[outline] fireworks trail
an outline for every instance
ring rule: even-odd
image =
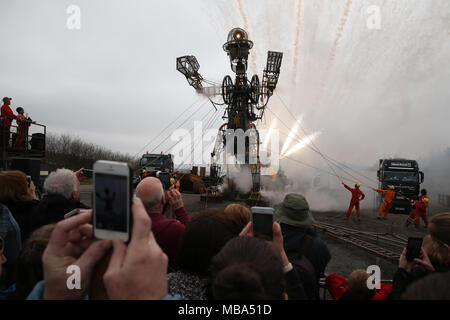
[[[325,69],[323,81],[322,81],[317,94],[314,103],[313,101],[313,106],[317,107],[322,97],[322,92],[323,94],[328,79],[329,73],[331,69],[335,59],[337,49],[339,45],[339,42],[342,37],[343,31],[349,16],[350,11],[353,0],[347,0],[345,6],[343,15],[340,20],[337,30],[334,42],[330,52],[330,58],[327,64]]]
[[[267,146],[270,140],[270,138],[276,125],[276,120],[272,121],[270,128],[266,137],[263,145],[263,149],[267,149]]]
[[[300,119],[298,122],[297,120],[294,126],[289,133],[287,138],[284,144],[283,145],[282,149],[280,154],[282,154],[288,149],[298,130]]]
[[[343,17],[342,17],[339,25],[338,28],[331,52],[331,60],[332,60],[329,64],[330,66],[333,61],[335,57],[337,46],[338,48],[339,40],[341,39],[344,28],[348,19],[349,14],[352,3],[353,0],[347,0],[344,11]]]
[[[238,8],[244,24],[244,30],[249,33],[249,38],[251,37],[251,33],[249,23],[248,17],[246,13],[245,9],[243,5],[242,0],[237,0],[238,6]],[[257,68],[255,58],[252,59],[251,60],[251,66],[253,70],[253,72],[257,72]],[[257,57],[258,57],[257,50],[253,46],[254,56]]]
[[[294,86],[294,89],[296,89],[297,69],[298,60],[299,46],[301,30],[302,20],[301,21],[302,11],[302,0],[298,0],[297,2],[296,15],[296,28],[294,46],[293,64],[292,75],[292,80],[291,80]]]
[[[282,152],[280,158],[280,160],[303,148],[308,145],[312,143],[320,134],[320,132],[316,132],[306,137],[300,141],[285,153]]]
[[[272,46],[271,36],[270,27],[271,24],[270,19],[269,12],[268,0],[264,0],[264,12],[266,23],[266,31],[269,48]]]

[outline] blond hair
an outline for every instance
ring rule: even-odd
[[[369,289],[367,286],[367,281],[370,275],[366,271],[362,269],[357,269],[352,272],[349,277],[348,282],[348,291],[352,298],[359,300],[368,300],[374,295],[374,290]]]
[[[246,207],[240,204],[229,204],[221,214],[221,218],[234,229],[239,231],[243,229],[247,225],[251,218],[251,214],[250,210]]]

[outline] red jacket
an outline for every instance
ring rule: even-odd
[[[352,192],[352,201],[356,201],[363,200],[365,198],[365,194],[358,188],[351,188],[345,184],[344,183],[344,187],[350,191]]]
[[[152,222],[152,231],[154,235],[157,242],[163,251],[169,258],[169,263],[172,264],[175,260],[176,251],[183,232],[184,232],[185,226],[190,222],[190,218],[186,211],[184,207],[182,207],[174,211],[176,219],[169,219],[161,214],[150,214]]]
[[[12,120],[16,118],[18,116],[14,115],[14,114],[12,110],[8,105],[4,104],[1,108],[1,123],[4,124],[5,124],[5,126],[9,128],[11,126]]]
[[[415,210],[419,213],[426,213],[427,204],[424,203],[420,200],[414,200]]]
[[[348,280],[336,274],[331,274],[326,277],[326,286],[331,295],[335,300],[339,300],[346,291],[348,291]],[[376,290],[373,296],[370,300],[387,300],[390,292],[392,291],[392,284],[387,284],[381,283],[381,288]]]

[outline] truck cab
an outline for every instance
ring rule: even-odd
[[[174,170],[174,165],[173,158],[174,158],[172,154],[151,154],[147,153],[142,155],[139,164],[139,170],[137,179],[135,181],[135,187],[144,177],[151,176],[156,177],[156,174],[158,171],[172,173]]]
[[[394,185],[396,194],[391,206],[390,212],[394,213],[409,214],[411,209],[410,201],[406,198],[417,200],[420,192],[420,185],[424,180],[424,173],[420,171],[416,160],[400,159],[379,159],[379,167],[377,174],[379,184],[378,189],[388,189],[388,185]],[[380,204],[382,200],[382,195],[379,195],[378,200]]]
[[[150,173],[159,171],[166,172],[173,172],[174,169],[173,156],[172,154],[144,154],[140,160],[140,165],[141,171],[145,169]]]

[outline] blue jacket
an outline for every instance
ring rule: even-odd
[[[9,288],[5,290],[1,290],[0,293],[0,301],[7,300],[13,300],[15,299],[16,289],[16,285],[14,282],[14,284],[9,287]]]
[[[19,226],[17,222],[12,215],[9,209],[4,205],[0,203],[0,234],[4,241],[5,245],[4,254],[7,259],[7,264],[14,264],[20,252],[22,244],[21,237],[21,231]]]

